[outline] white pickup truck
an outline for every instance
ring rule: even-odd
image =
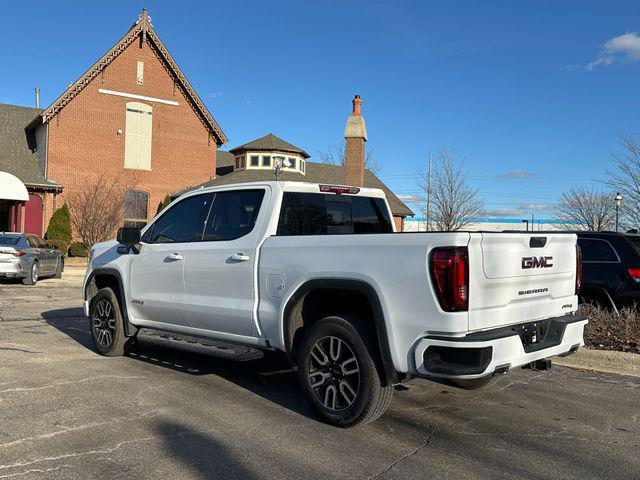
[[[580,257],[574,234],[461,232],[395,233],[389,207],[381,190],[294,182],[263,182],[193,190],[174,201],[143,229],[121,228],[117,240],[94,245],[90,251],[90,262],[84,282],[84,306],[96,351],[109,357],[124,354],[140,332],[162,332],[161,338],[192,343],[239,361],[257,357],[265,350],[283,352],[298,369],[302,391],[314,409],[328,422],[342,427],[372,421],[384,413],[391,400],[395,384],[411,378],[444,379],[462,385],[481,384],[494,375],[553,356],[574,353],[582,343],[586,318],[575,314],[580,278]]]

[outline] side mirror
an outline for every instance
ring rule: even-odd
[[[137,228],[133,227],[120,227],[117,232],[117,241],[121,244],[129,246],[135,245],[140,243],[141,237],[141,230]]]

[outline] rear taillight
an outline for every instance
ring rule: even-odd
[[[15,257],[20,257],[25,255],[25,252],[21,251],[16,251],[11,254]]]
[[[465,247],[445,247],[432,250],[430,262],[432,279],[441,308],[445,311],[451,312],[468,310],[469,281],[469,272],[468,249]]]
[[[640,283],[640,268],[628,268],[628,272],[632,279],[635,283]]]
[[[576,276],[575,291],[575,295],[579,294],[581,288],[582,270],[582,255],[580,247],[576,244]]]

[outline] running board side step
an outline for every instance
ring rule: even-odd
[[[249,346],[237,344],[220,340],[216,340],[205,337],[195,336],[147,328],[141,328],[137,335],[137,340],[148,341],[154,344],[183,350],[191,352],[209,355],[224,359],[243,362],[263,358],[264,354],[262,350]]]

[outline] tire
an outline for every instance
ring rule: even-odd
[[[62,273],[64,269],[64,261],[62,257],[61,257],[57,267],[53,278],[57,278],[58,279],[62,277]]]
[[[128,352],[134,340],[134,337],[125,337],[123,318],[117,297],[111,288],[102,288],[91,301],[90,310],[90,323],[91,337],[96,351],[101,355],[109,357],[122,356]]]
[[[341,427],[349,427],[373,422],[384,413],[392,400],[393,392],[393,385],[382,386],[381,371],[377,343],[359,318],[332,316],[323,319],[312,325],[304,337],[298,353],[298,370],[301,387],[309,403],[320,416],[330,424]]]
[[[22,283],[25,285],[36,285],[37,282],[39,278],[39,263],[35,261],[32,264],[28,274],[27,277],[23,278]]]

